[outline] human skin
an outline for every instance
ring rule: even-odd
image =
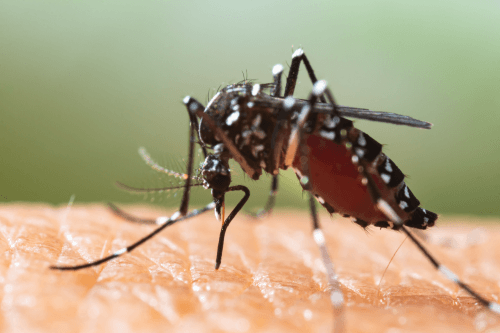
[[[0,326],[2,332],[317,332],[330,332],[333,322],[323,265],[311,234],[311,222],[307,212],[278,209],[271,217],[258,221],[239,214],[227,231],[221,269],[213,270],[220,226],[211,212],[170,227],[130,253],[100,266],[76,271],[57,271],[48,269],[50,265],[77,265],[101,258],[137,240],[155,228],[127,222],[115,216],[103,205],[76,205],[70,208],[19,203],[0,205],[0,300]],[[404,332],[464,332],[499,326],[500,319],[481,309],[471,297],[458,287],[439,275],[408,239],[396,254],[379,288],[381,276],[404,237],[400,232],[371,228],[368,233],[347,219],[321,214],[320,219],[346,301],[346,332],[386,332],[389,328]],[[424,235],[425,245],[445,264],[488,299],[497,300],[500,295],[499,220],[480,220],[463,217],[444,217]],[[134,206],[123,209],[138,216],[156,217],[166,212],[156,208]]]

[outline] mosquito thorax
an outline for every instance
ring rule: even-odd
[[[234,112],[240,112],[240,105],[243,101],[251,92],[252,86],[248,84],[235,84],[233,85],[228,85],[217,93],[210,101],[204,111],[206,113],[216,122],[219,127],[222,127],[227,120],[227,117]],[[221,141],[217,138],[215,138],[212,132],[206,124],[201,120],[199,128],[200,139],[207,145],[215,145]]]
[[[204,112],[208,114],[224,132],[246,159],[251,167],[256,171],[252,178],[258,179],[263,171],[273,173],[272,166],[270,162],[272,147],[271,139],[277,120],[277,110],[266,106],[266,101],[271,97],[260,90],[260,85],[246,82],[227,86],[217,93],[208,104]],[[199,126],[200,139],[208,146],[214,146],[221,143],[219,139],[202,120]]]

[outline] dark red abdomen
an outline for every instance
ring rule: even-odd
[[[311,133],[306,139],[309,150],[308,160],[313,194],[317,196],[319,201],[323,200],[334,209],[336,213],[347,215],[373,224],[379,221],[384,221],[388,218],[380,211],[376,207],[371,199],[366,186],[362,184],[362,177],[358,171],[358,166],[352,162],[352,154],[345,146]],[[401,218],[406,219],[409,215],[397,205],[395,199],[395,189],[388,188],[377,172],[370,172],[382,196],[397,212]],[[298,153],[292,167],[297,171],[303,173]]]

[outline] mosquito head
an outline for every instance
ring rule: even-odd
[[[217,145],[215,150],[216,150],[216,154],[212,154],[208,155],[201,167],[201,173],[204,180],[208,185],[207,187],[212,189],[212,193],[214,198],[219,197],[219,192],[225,193],[231,182],[231,177],[228,162],[228,157],[224,154],[217,149],[219,145]]]
[[[201,167],[201,172],[207,188],[211,188],[212,190],[213,201],[215,204],[215,215],[219,221],[224,221],[224,197],[229,187],[231,180],[230,172],[228,162],[229,158],[227,153],[224,152],[223,144],[219,144],[214,147],[214,154],[208,155]]]

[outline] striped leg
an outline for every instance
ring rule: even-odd
[[[318,99],[323,93],[325,86],[324,81],[319,81],[314,86],[307,105],[303,107],[300,114],[297,122],[292,129],[290,136],[285,162],[286,165],[290,165],[295,158],[297,152],[300,154],[303,174],[300,180],[301,184],[305,190],[308,190],[309,202],[313,225],[313,237],[320,250],[322,260],[326,270],[330,293],[330,299],[334,312],[334,332],[344,332],[344,299],[337,276],[334,269],[334,266],[328,253],[323,232],[320,227],[318,219],[314,196],[311,191],[312,187],[310,181],[309,163],[304,156],[308,156],[308,151],[309,147],[305,144],[301,144],[302,134],[308,119]]]
[[[293,53],[292,58],[292,62],[290,66],[290,69],[285,88],[285,97],[292,96],[294,92],[298,76],[299,68],[302,61],[305,66],[309,76],[313,84],[314,84],[318,81],[308,59],[305,54],[301,48],[299,48]],[[323,96],[320,96],[320,102],[327,103]]]
[[[286,84],[284,93],[284,97],[292,97],[296,86],[300,64],[302,61],[306,67],[307,72],[312,83],[314,84],[318,81],[310,63],[303,50],[300,48],[293,53],[289,73]],[[283,109],[280,110],[278,116],[278,121],[273,132],[271,144],[271,148],[273,152],[273,160],[274,170],[273,174],[277,176],[279,168],[279,158],[284,139],[283,137],[279,137],[279,134],[284,126],[285,122],[288,121],[290,113],[289,112],[294,103],[290,104],[287,111],[287,103],[285,102]],[[275,83],[277,77],[276,73],[279,73],[279,82],[281,82],[281,73],[284,68],[280,65],[276,65],[273,69],[273,73],[275,76]],[[326,100],[322,94],[319,98],[321,102],[326,103]]]
[[[140,245],[147,241],[167,227],[181,221],[194,217],[214,208],[215,204],[212,202],[203,208],[199,210],[194,210],[190,213],[182,217],[181,217],[179,212],[174,213],[170,218],[164,217],[160,217],[155,220],[154,219],[154,223],[160,226],[152,232],[138,241],[132,244],[113,253],[113,254],[98,260],[85,264],[74,266],[50,266],[50,269],[59,270],[77,270],[94,266],[97,266],[108,261],[118,257],[126,253],[130,252]],[[144,220],[142,221],[152,222],[152,220]]]
[[[314,84],[318,81],[312,68],[306,56],[301,48],[299,48],[293,53],[289,73],[286,84],[284,93],[284,97],[292,97],[296,86],[300,64],[303,61],[312,83]],[[278,121],[274,129],[272,137],[271,145],[274,170],[273,174],[277,176],[279,168],[279,158],[283,144],[284,138],[279,136],[279,134],[287,121],[288,121],[291,109],[294,103],[293,100],[284,103],[283,107],[278,114]],[[281,76],[283,69],[283,65],[276,65],[273,69],[273,74],[275,78],[275,83],[277,80],[278,76],[281,84]],[[326,102],[324,96],[320,96],[320,102]],[[274,95],[274,97],[279,97],[278,95]]]
[[[278,120],[273,132],[271,139],[271,149],[272,153],[270,162],[273,167],[273,175],[277,176],[279,172],[279,166],[282,147],[283,147],[284,139],[283,135],[280,135],[281,129],[284,125],[287,118],[284,110],[278,108]],[[276,97],[280,97],[281,91],[281,79],[283,71],[283,66],[280,64],[276,64],[273,68],[274,87],[272,91],[271,96]]]
[[[337,333],[344,332],[345,317],[344,306],[344,297],[340,287],[338,277],[335,272],[333,263],[329,255],[325,240],[324,234],[320,227],[317,214],[314,198],[311,192],[309,192],[309,201],[311,213],[313,221],[313,236],[316,243],[319,248],[324,266],[326,270],[330,292],[330,300],[333,307],[335,320],[334,325],[334,329],[333,331]]]
[[[190,190],[191,188],[191,179],[193,170],[194,156],[194,146],[196,141],[195,136],[195,132],[197,132],[198,127],[195,125],[197,124],[196,115],[193,114],[187,104],[186,105],[190,120],[189,150],[186,175],[185,182],[185,186],[179,210],[180,215],[185,216],[188,210]],[[203,152],[206,154],[206,151]]]
[[[271,141],[271,151],[273,152],[271,155],[271,165],[273,165],[273,178],[271,186],[271,190],[267,201],[263,209],[260,210],[256,213],[250,213],[251,216],[258,218],[262,218],[270,214],[274,208],[278,187],[278,183],[279,161],[283,144],[283,136],[278,134],[281,126],[281,121],[278,121],[278,125],[274,129]],[[271,96],[275,97],[279,97],[281,93],[281,82],[283,70],[283,67],[280,63],[274,66],[272,71],[273,75],[273,88],[271,91]]]

